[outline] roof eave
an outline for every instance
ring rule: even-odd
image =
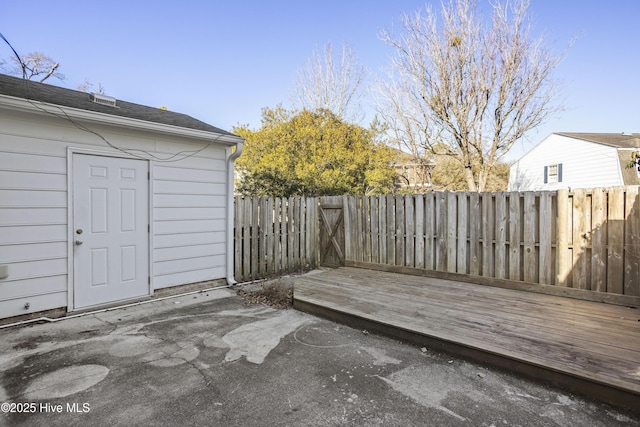
[[[205,140],[211,143],[219,143],[225,145],[232,146],[244,141],[241,137],[231,134],[211,132],[164,124],[85,110],[38,101],[28,100],[0,94],[0,105],[19,110],[40,113],[45,113],[60,116],[60,114],[69,118],[96,123],[112,125],[134,129],[159,133],[169,135],[181,136],[201,140]]]

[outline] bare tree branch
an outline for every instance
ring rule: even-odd
[[[396,37],[386,30],[380,37],[395,50],[389,75],[391,83],[379,84],[380,115],[395,128],[395,138],[400,138],[415,151],[419,149],[432,150],[444,147],[457,157],[463,167],[469,190],[483,191],[489,175],[497,163],[526,132],[534,128],[560,109],[552,102],[556,86],[551,75],[563,56],[554,55],[543,48],[543,39],[532,39],[527,0],[514,0],[503,3],[493,1],[491,21],[487,21],[476,11],[477,0],[451,0],[444,2],[439,16],[429,8],[424,17],[420,12],[402,16],[403,33]]]
[[[98,86],[96,90],[94,90],[94,85],[95,84],[91,83],[87,78],[83,83],[81,83],[76,86],[77,90],[84,92],[90,93],[91,92],[101,94],[106,94],[105,89],[101,83],[98,83]]]
[[[37,52],[33,52],[24,56],[11,58],[14,63],[14,67],[10,72],[10,74],[22,76],[28,80],[39,79],[40,82],[43,82],[52,76],[60,80],[64,80],[65,76],[57,71],[60,64],[44,54]]]
[[[302,69],[298,73],[294,98],[294,104],[299,108],[305,108],[309,110],[325,109],[342,118],[353,118],[356,114],[357,104],[362,95],[360,90],[365,78],[365,70],[358,62],[352,49],[343,43],[339,58],[335,57],[332,45],[329,41],[324,47],[323,52],[315,51]]]

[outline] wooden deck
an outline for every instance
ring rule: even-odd
[[[347,267],[297,278],[294,287],[294,307],[356,327],[383,334],[433,349],[449,352],[474,360],[508,369],[538,380],[550,382],[614,405],[640,412],[640,310],[621,306],[467,283]]]

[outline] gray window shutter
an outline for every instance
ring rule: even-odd
[[[562,163],[561,163],[559,164],[558,165],[558,182],[562,182]]]
[[[544,166],[544,183],[548,183],[548,166]]]

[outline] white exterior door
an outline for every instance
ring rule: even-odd
[[[149,272],[149,191],[148,176],[149,166],[148,161],[79,154],[73,154],[73,270],[73,306],[77,309],[143,296],[150,295]]]

